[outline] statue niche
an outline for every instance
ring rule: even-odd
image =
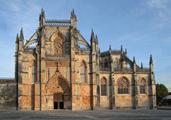
[[[62,33],[58,31],[58,32],[53,33],[50,39],[51,43],[51,52],[50,50],[51,55],[58,56],[62,56],[64,53],[64,42],[65,38],[62,34]]]

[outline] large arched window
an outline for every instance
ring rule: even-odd
[[[107,80],[104,76],[101,80],[101,96],[107,96]]]
[[[53,50],[53,56],[54,55],[57,56],[55,55],[60,56],[62,56],[64,53],[64,42],[65,38],[61,32],[60,31],[56,31],[58,32],[53,33],[50,39],[52,39],[50,40],[54,42],[51,42],[51,48],[49,49],[48,52],[51,53],[52,53],[52,52]],[[51,50],[50,49],[52,49],[52,50],[51,52]]]
[[[140,94],[145,94],[146,92],[146,81],[143,77],[142,80],[140,82]]]
[[[128,94],[129,92],[129,82],[127,78],[123,77],[119,80],[118,81],[118,94]]]
[[[86,83],[87,81],[87,67],[85,62],[84,61],[81,63],[80,70],[80,75],[81,81]]]

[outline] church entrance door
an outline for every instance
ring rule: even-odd
[[[64,97],[62,93],[55,93],[54,96],[54,109],[64,109],[64,98],[63,100]]]

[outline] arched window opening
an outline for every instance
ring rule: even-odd
[[[107,96],[107,79],[103,77],[101,80],[101,96]]]
[[[108,68],[109,67],[107,58],[104,62],[104,68]]]
[[[80,72],[80,77],[82,82],[86,83],[87,81],[87,70],[86,63],[84,61],[81,63]]]
[[[127,79],[124,77],[122,77],[118,82],[118,94],[128,94],[129,92],[129,83],[128,79]]]
[[[65,38],[63,34],[59,31],[58,31],[54,33],[53,33],[50,39],[52,42],[51,43],[51,47],[48,51],[48,53],[59,56],[63,56],[65,54],[64,51],[65,53],[64,48],[65,45],[64,44]]]
[[[146,80],[143,78],[140,83],[140,94],[145,94],[146,92]]]

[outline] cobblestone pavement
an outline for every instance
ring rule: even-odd
[[[29,111],[16,111],[12,110],[14,111],[0,111],[0,120],[171,120],[171,109],[170,111],[168,110],[109,110],[89,111],[77,112],[73,112],[68,110],[58,111],[47,111],[41,112]]]

